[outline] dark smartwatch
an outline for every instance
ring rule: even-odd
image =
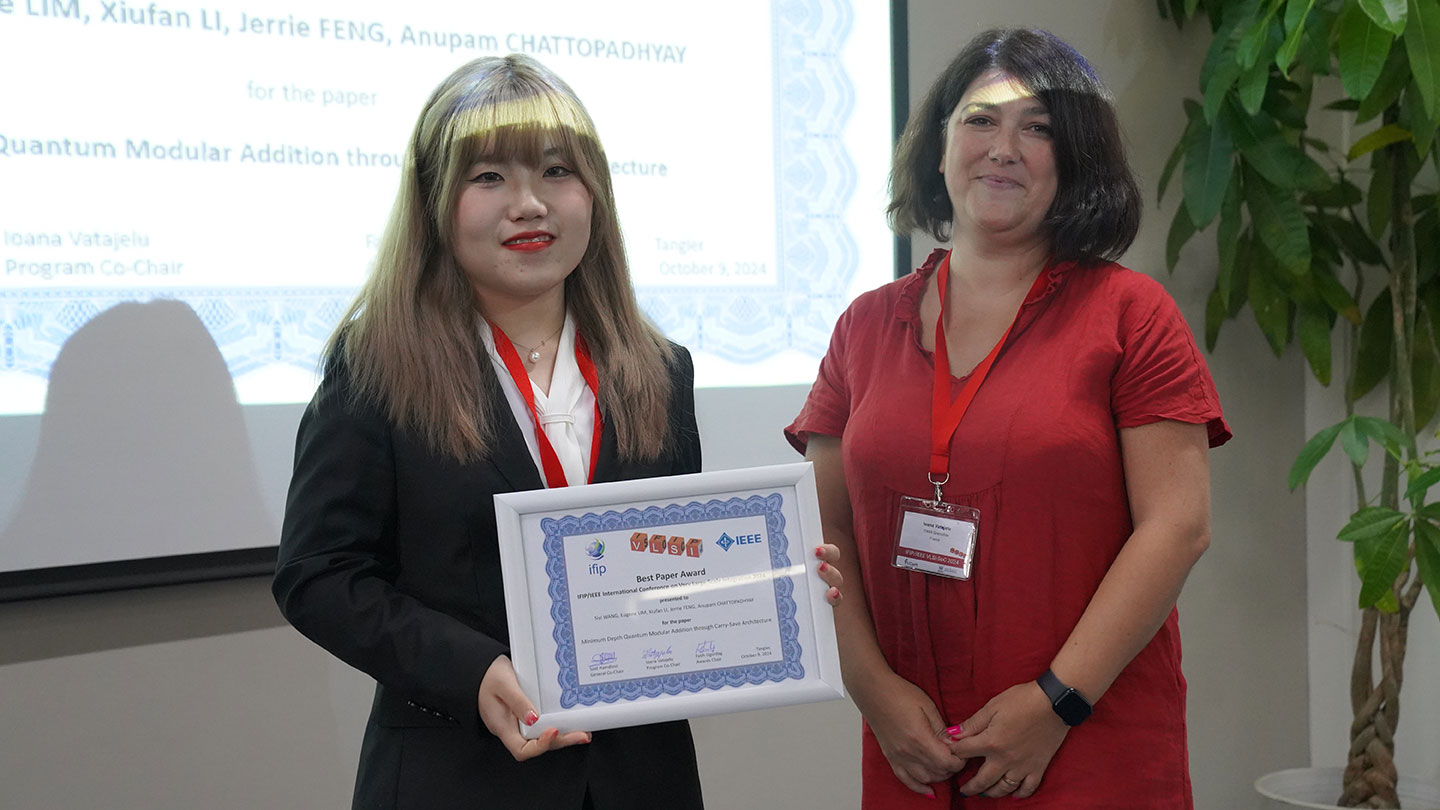
[[[1048,668],[1036,681],[1050,701],[1053,709],[1067,726],[1078,726],[1092,714],[1092,706],[1077,690],[1064,684]]]

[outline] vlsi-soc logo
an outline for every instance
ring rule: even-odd
[[[678,556],[682,555],[697,558],[701,556],[703,551],[703,542],[698,538],[687,538],[680,536],[667,536],[663,534],[653,534],[637,531],[632,534],[630,541],[631,551]]]

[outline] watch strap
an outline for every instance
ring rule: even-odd
[[[1090,716],[1092,705],[1075,689],[1065,684],[1048,668],[1036,681],[1051,703],[1052,707],[1059,717],[1069,726],[1077,726]]]

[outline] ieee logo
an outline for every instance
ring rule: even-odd
[[[732,537],[726,533],[722,533],[721,537],[715,542],[724,550],[728,552],[732,546],[751,544],[759,544],[763,542],[763,537],[760,533],[741,535],[737,535]]]

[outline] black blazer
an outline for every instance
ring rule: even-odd
[[[475,703],[481,679],[494,659],[509,649],[492,494],[544,487],[494,376],[486,392],[497,428],[494,448],[485,459],[467,464],[433,452],[412,432],[394,427],[383,412],[351,402],[344,364],[332,363],[300,424],[273,591],[284,616],[307,637],[378,682],[362,749],[354,797],[354,808],[456,809],[581,808],[586,796],[597,810],[657,807],[701,808],[699,781],[688,724],[683,721],[593,733],[592,743],[553,751],[518,764],[480,721]],[[671,373],[672,397],[671,442],[659,459],[642,463],[620,461],[611,422],[605,421],[594,477],[597,482],[699,472],[700,450],[693,405],[693,368],[688,353],[677,345]]]

